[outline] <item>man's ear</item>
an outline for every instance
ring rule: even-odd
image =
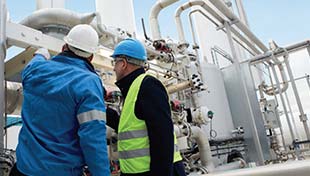
[[[93,58],[94,55],[92,54],[91,56],[86,59],[90,62],[91,62]]]
[[[68,45],[66,44],[65,43],[62,47],[62,52],[66,51],[67,49],[68,51]]]

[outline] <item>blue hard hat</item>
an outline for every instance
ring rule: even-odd
[[[123,55],[128,56],[135,59],[143,61],[146,61],[147,57],[146,51],[142,43],[136,39],[128,38],[122,41],[115,47],[114,52],[114,53],[110,56],[114,58],[120,55]]]

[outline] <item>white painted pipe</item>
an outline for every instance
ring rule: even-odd
[[[219,166],[215,168],[214,172],[226,171],[231,170],[242,168],[244,168],[246,164],[245,161],[241,160],[240,160],[238,161],[237,161],[229,163]]]
[[[90,13],[80,14],[69,10],[58,8],[52,8],[50,9],[42,9],[34,12],[29,16],[20,22],[20,24],[36,29],[40,29],[45,26],[48,25],[52,24],[57,25],[61,25],[69,27],[69,29],[76,25],[81,24],[89,24],[93,20],[96,15],[96,13]]]
[[[4,130],[3,130],[5,125],[4,118],[4,104],[5,100],[4,91],[4,62],[6,55],[6,29],[7,15],[6,0],[0,0],[0,71],[1,69],[0,78],[0,129],[1,127],[0,134],[0,149],[1,153],[3,148],[4,148]],[[2,173],[4,172],[0,171],[0,175],[4,174]]]
[[[155,4],[151,9],[149,18],[150,28],[153,40],[156,41],[156,40],[160,40],[162,39],[161,37],[159,25],[158,18],[159,12],[166,7],[180,0],[158,0]]]
[[[219,0],[209,0],[214,6],[228,18],[229,18],[230,21],[237,21],[237,23],[235,25],[249,38],[263,51],[266,52],[268,51],[268,49],[253,33],[249,30],[247,26],[236,17],[231,10],[229,10],[223,2]]]
[[[21,107],[23,99],[23,89],[21,83],[9,82],[8,80],[6,83],[7,90],[6,93],[7,104],[6,109],[6,113],[10,114],[13,113],[16,108],[21,109]]]
[[[244,8],[242,0],[235,0],[237,9],[238,11],[239,17],[242,22],[247,26],[249,26],[249,25],[246,14]]]
[[[288,85],[288,80],[286,76],[286,74],[283,68],[283,65],[281,64],[276,65],[278,66],[283,82],[281,83],[282,85],[283,86],[279,88],[282,90],[279,90],[277,86],[275,88],[273,85],[270,87],[268,87],[264,86],[262,90],[268,95],[271,96],[275,95],[280,93],[281,92],[279,91],[284,92],[288,89],[289,83]],[[277,74],[276,72],[273,74]]]
[[[214,168],[215,168],[213,163],[212,162],[212,158],[211,151],[207,134],[204,133],[203,130],[198,127],[194,126],[190,127],[192,133],[190,137],[194,139],[197,143],[200,155],[201,164],[208,169],[209,172],[213,172]]]
[[[168,88],[167,86],[167,92],[170,94],[172,94],[179,91],[184,90],[191,87],[192,86],[192,82],[190,81],[185,81],[183,82],[182,82],[178,84],[169,86]]]
[[[307,140],[310,140],[310,134],[309,127],[307,123],[308,120],[306,114],[304,112],[300,98],[297,88],[294,78],[293,73],[290,66],[288,58],[289,57],[288,54],[284,56],[284,60],[288,73],[291,83],[293,91],[297,104],[300,114],[300,120],[303,124],[304,128],[307,138]]]
[[[274,75],[276,83],[277,88],[279,91],[279,93],[282,104],[284,112],[288,125],[290,133],[291,139],[294,140],[296,139],[295,136],[291,122],[289,118],[288,113],[284,99],[282,90],[280,87],[280,83],[277,74],[276,76],[276,71],[274,65],[271,65],[272,71]]]
[[[273,176],[277,175],[282,176],[309,176],[310,170],[310,162],[309,160],[305,160],[303,161],[293,161],[280,164],[275,164],[263,166],[252,168],[241,169],[229,171],[218,173],[214,173],[203,175],[206,176]]]
[[[181,44],[187,43],[184,34],[184,30],[182,24],[182,22],[180,16],[183,11],[193,6],[197,6],[196,5],[201,7],[214,17],[217,20],[221,23],[223,24],[225,21],[222,17],[207,4],[202,0],[191,0],[191,1],[184,4],[177,9],[175,13],[175,20],[178,33],[178,36]],[[246,38],[239,33],[236,29],[232,28],[231,29],[231,30],[236,36],[238,38],[248,46],[257,54],[261,54],[261,52]],[[205,17],[210,18],[204,13],[202,13]],[[251,50],[250,53],[252,53]]]
[[[181,43],[186,43],[184,32],[183,26],[182,23],[180,16],[183,11],[193,6],[202,6],[206,3],[200,0],[195,0],[197,1],[191,1],[180,6],[179,6],[175,12],[175,21],[176,25],[179,38],[180,43],[183,44]]]

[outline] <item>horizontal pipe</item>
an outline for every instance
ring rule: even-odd
[[[227,8],[225,4],[221,1],[217,0],[209,0],[212,4],[228,18],[229,18],[229,20],[233,22],[236,21],[235,25],[251,40],[264,52],[267,52],[268,50],[268,48],[252,33],[244,23],[239,20],[237,16],[235,16],[231,10]]]
[[[47,25],[53,24],[66,26],[70,28],[69,29],[76,25],[81,24],[89,24],[93,20],[96,15],[96,13],[90,13],[80,14],[69,10],[58,8],[50,8],[48,9],[42,9],[34,12],[29,16],[20,22],[20,24],[39,30],[43,27]]]
[[[282,55],[286,54],[286,52],[290,52],[289,53],[297,51],[305,48],[310,46],[310,40],[306,40],[286,47],[283,48],[285,49],[281,49],[274,51],[269,51],[263,54],[258,55],[247,61],[244,62],[250,62],[251,65],[256,64],[262,62],[264,62],[269,59],[273,54],[276,57],[278,57]]]
[[[185,82],[178,83],[178,84],[167,87],[167,90],[169,94],[172,94],[176,92],[190,88],[192,86],[192,82],[190,81],[183,81]]]

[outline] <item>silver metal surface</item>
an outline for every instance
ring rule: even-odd
[[[294,78],[289,62],[288,58],[287,58],[284,60],[286,65],[288,74],[290,79],[293,90],[296,100],[300,114],[300,120],[303,124],[304,128],[307,138],[307,140],[310,140],[310,134],[309,127],[307,123],[308,120],[305,113],[304,112],[300,98],[297,88]],[[290,57],[287,55],[283,56],[286,57]]]
[[[254,161],[262,165],[264,164],[264,160],[270,157],[269,156],[268,145],[264,126],[261,113],[259,107],[253,83],[249,76],[247,77],[245,76],[249,74],[248,66],[243,66],[242,70],[241,66],[238,61],[237,56],[232,38],[229,24],[226,22],[224,23],[227,33],[228,39],[230,46],[234,62],[234,64],[224,69],[223,70],[226,89],[235,127],[239,126],[243,126],[245,130],[245,142],[248,146],[249,150],[254,152],[248,152],[247,155],[249,161]]]
[[[295,134],[294,135],[292,124],[288,115],[288,113],[287,109],[283,95],[282,89],[280,87],[280,82],[278,77],[276,73],[275,66],[273,65],[272,64],[271,68],[274,75],[274,76],[276,82],[276,86],[279,91],[280,101],[281,99],[283,110],[284,108],[284,113],[289,127],[291,139],[294,140],[296,139]]]
[[[1,152],[4,147],[4,135],[3,131],[5,123],[4,114],[4,106],[5,98],[4,91],[5,93],[4,84],[4,62],[6,55],[6,25],[7,17],[6,0],[0,0],[0,150]],[[3,171],[0,171],[0,175],[1,173]]]

